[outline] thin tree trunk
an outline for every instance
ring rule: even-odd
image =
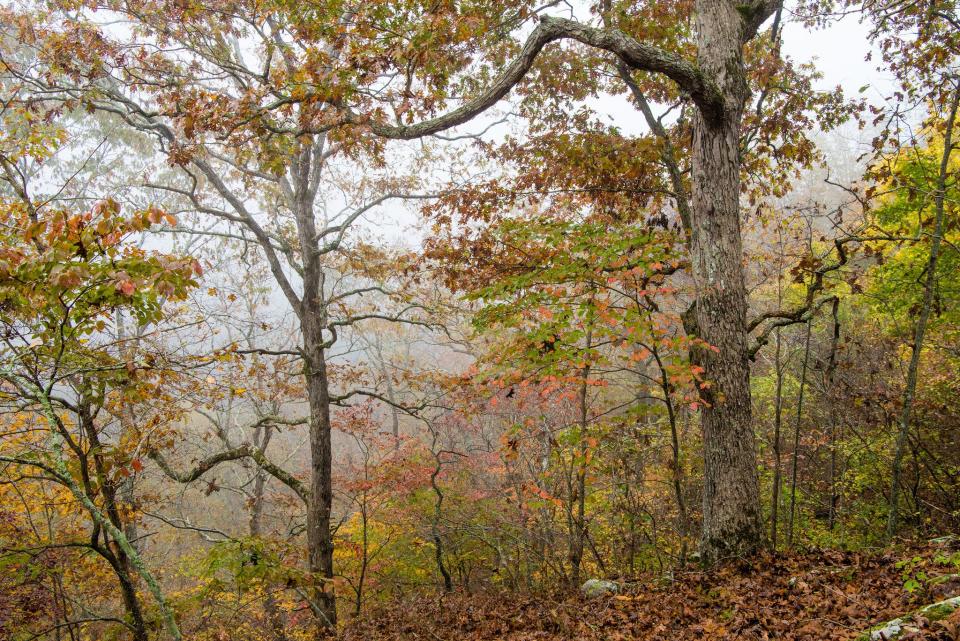
[[[770,526],[771,550],[776,551],[778,543],[779,512],[781,497],[782,469],[782,422],[783,400],[784,365],[782,358],[783,347],[782,342],[781,328],[777,327],[775,331],[775,352],[774,356],[775,382],[774,432],[773,439],[774,462],[771,495],[771,509]],[[783,260],[784,256],[783,231],[782,226],[778,231],[778,250],[777,304],[778,308],[782,307],[783,299]]]
[[[86,398],[82,398],[78,405],[78,417],[81,428],[86,435],[89,443],[100,493],[103,498],[105,516],[117,531],[125,531],[125,524],[121,518],[117,503],[117,489],[114,481],[110,479],[106,471],[102,453],[103,449],[96,427],[90,404]],[[104,536],[110,549],[104,556],[112,566],[120,584],[124,607],[131,622],[134,641],[147,641],[148,635],[142,609],[133,579],[129,556],[117,540],[110,544],[110,539]]]
[[[569,543],[568,556],[571,571],[570,584],[574,588],[580,584],[581,568],[585,544],[586,530],[585,506],[587,455],[587,440],[589,424],[588,389],[591,369],[588,359],[583,368],[578,400],[579,408],[580,447],[575,461],[572,462],[572,471],[576,473],[573,481],[568,514]],[[589,359],[589,354],[592,347],[592,318],[586,332],[585,358]]]
[[[434,544],[435,561],[443,582],[443,588],[445,592],[452,592],[453,588],[452,578],[444,563],[443,556],[442,539],[440,535],[440,521],[442,514],[442,504],[445,497],[436,481],[442,469],[441,454],[436,450],[438,437],[436,431],[433,431],[431,449],[435,458],[435,465],[430,477],[430,484],[436,496],[433,519],[431,526],[431,533]]]
[[[830,457],[828,477],[829,481],[829,503],[828,526],[831,531],[835,528],[838,498],[837,493],[837,462],[838,424],[833,391],[836,368],[836,358],[840,337],[839,306],[839,298],[834,298],[832,305],[833,331],[829,359],[826,370],[826,401],[828,405],[829,421],[829,437]]]
[[[792,546],[794,542],[794,528],[796,501],[800,431],[807,371],[808,367],[811,335],[812,323],[812,318],[807,321],[805,338],[804,353],[801,369],[801,376],[797,404],[794,428],[791,475],[790,501],[787,534],[787,545]]]
[[[131,362],[139,345],[140,334],[136,327],[134,334],[128,334],[122,310],[117,309],[116,314],[116,325],[118,340],[123,351],[123,356],[127,362]],[[132,471],[130,475],[121,482],[119,489],[121,499],[126,504],[131,515],[135,514],[136,496],[135,485],[136,471]],[[120,411],[120,418],[121,430],[123,434],[132,434],[136,428],[132,404],[125,404]],[[139,537],[136,518],[131,516],[124,525],[124,532],[131,545],[139,551],[138,542]],[[131,341],[127,345],[126,341]]]
[[[660,374],[660,384],[666,406],[671,439],[671,472],[673,488],[678,509],[678,526],[681,543],[680,557],[679,562],[681,566],[686,564],[688,549],[687,537],[689,533],[688,512],[683,490],[683,477],[680,442],[676,409],[672,398],[673,386],[670,382],[666,369],[655,345],[651,352],[657,364]]]
[[[771,547],[775,552],[778,542],[778,529],[780,494],[782,479],[782,435],[783,385],[782,342],[781,331],[778,327],[775,331],[775,357],[774,361],[776,381],[775,386],[775,403],[773,444],[774,456],[774,464],[772,486],[770,527]]]
[[[378,332],[373,340],[366,340],[375,354],[376,360],[381,372],[385,385],[386,396],[389,403],[389,410],[391,414],[391,430],[394,440],[394,449],[398,450],[400,446],[400,412],[397,406],[396,390],[394,389],[393,379],[387,366],[388,362],[383,352],[383,348],[381,334]]]
[[[254,480],[251,504],[250,505],[248,530],[251,537],[258,537],[262,536],[263,518],[263,510],[267,476],[262,470],[258,469]],[[264,598],[264,607],[275,641],[286,641],[283,617],[273,591],[268,591]],[[258,428],[258,432],[254,437],[254,441],[259,450],[265,452],[272,437],[272,428],[269,424]]]
[[[392,382],[392,378],[384,365],[385,380],[386,382],[386,391],[387,397],[391,404],[390,408],[391,416],[391,429],[394,440],[394,448],[399,450],[400,442],[399,436],[400,434],[400,420],[399,411],[396,406],[396,399],[395,390]]]
[[[354,616],[360,616],[362,609],[363,597],[363,593],[365,581],[369,563],[369,522],[367,510],[367,501],[366,490],[364,490],[361,506],[362,534],[361,565],[359,575],[357,582],[356,595],[354,610]]]
[[[899,516],[899,497],[901,485],[903,458],[909,434],[911,416],[916,390],[918,371],[925,333],[931,312],[937,274],[936,273],[940,248],[943,236],[945,200],[950,157],[952,152],[954,123],[960,102],[960,87],[954,90],[944,136],[943,147],[935,195],[935,218],[929,257],[927,262],[923,301],[917,321],[899,423],[899,429],[892,469],[892,477],[886,534],[888,542],[896,533]]]

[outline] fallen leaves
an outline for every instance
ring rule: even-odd
[[[915,609],[925,597],[904,592],[896,557],[826,551],[804,555],[763,557],[751,563],[734,564],[713,572],[691,571],[677,574],[676,580],[666,585],[652,581],[627,583],[626,594],[587,601],[575,596],[554,598],[515,594],[458,594],[390,603],[349,624],[342,632],[343,641],[380,641],[408,639],[517,641],[604,640],[712,641],[744,641],[776,639],[799,641],[852,640],[874,625]],[[941,622],[926,623],[911,639],[958,641],[956,634],[960,620],[954,616]]]

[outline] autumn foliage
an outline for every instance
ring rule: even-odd
[[[600,0],[586,2],[346,0],[21,0],[0,6],[0,638],[14,641],[404,639],[960,639],[960,247],[958,125],[960,118],[960,14],[954,1]],[[818,28],[858,34],[867,64],[884,77],[872,86],[826,86],[824,72],[850,61],[814,60],[802,36]]]

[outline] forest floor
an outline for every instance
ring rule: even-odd
[[[388,604],[349,624],[343,632],[344,641],[429,640],[435,641],[486,640],[508,641],[611,640],[803,640],[854,639],[877,625],[908,614],[925,605],[960,594],[960,577],[948,576],[958,568],[943,562],[944,547],[927,544],[879,554],[827,551],[762,557],[750,563],[740,562],[712,572],[691,571],[678,574],[672,582],[630,581],[619,595],[594,598],[455,593],[441,597],[427,597]],[[918,629],[904,632],[898,639],[960,641],[960,609],[940,621],[917,615],[910,623]]]

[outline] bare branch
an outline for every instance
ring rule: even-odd
[[[258,466],[294,491],[306,504],[309,500],[309,490],[297,479],[289,473],[269,461],[261,450],[249,444],[244,444],[238,447],[223,451],[203,459],[190,471],[181,473],[174,470],[159,452],[152,451],[148,454],[151,459],[155,461],[163,472],[172,479],[184,484],[190,483],[198,479],[221,463],[248,458],[252,459]]]
[[[385,202],[392,199],[417,200],[436,198],[439,194],[405,194],[393,192],[388,192],[367,203],[350,213],[344,221],[337,225],[329,227],[318,233],[315,240],[319,241],[331,234],[335,234],[335,238],[317,249],[317,254],[322,255],[338,249],[351,225],[365,213]]]

